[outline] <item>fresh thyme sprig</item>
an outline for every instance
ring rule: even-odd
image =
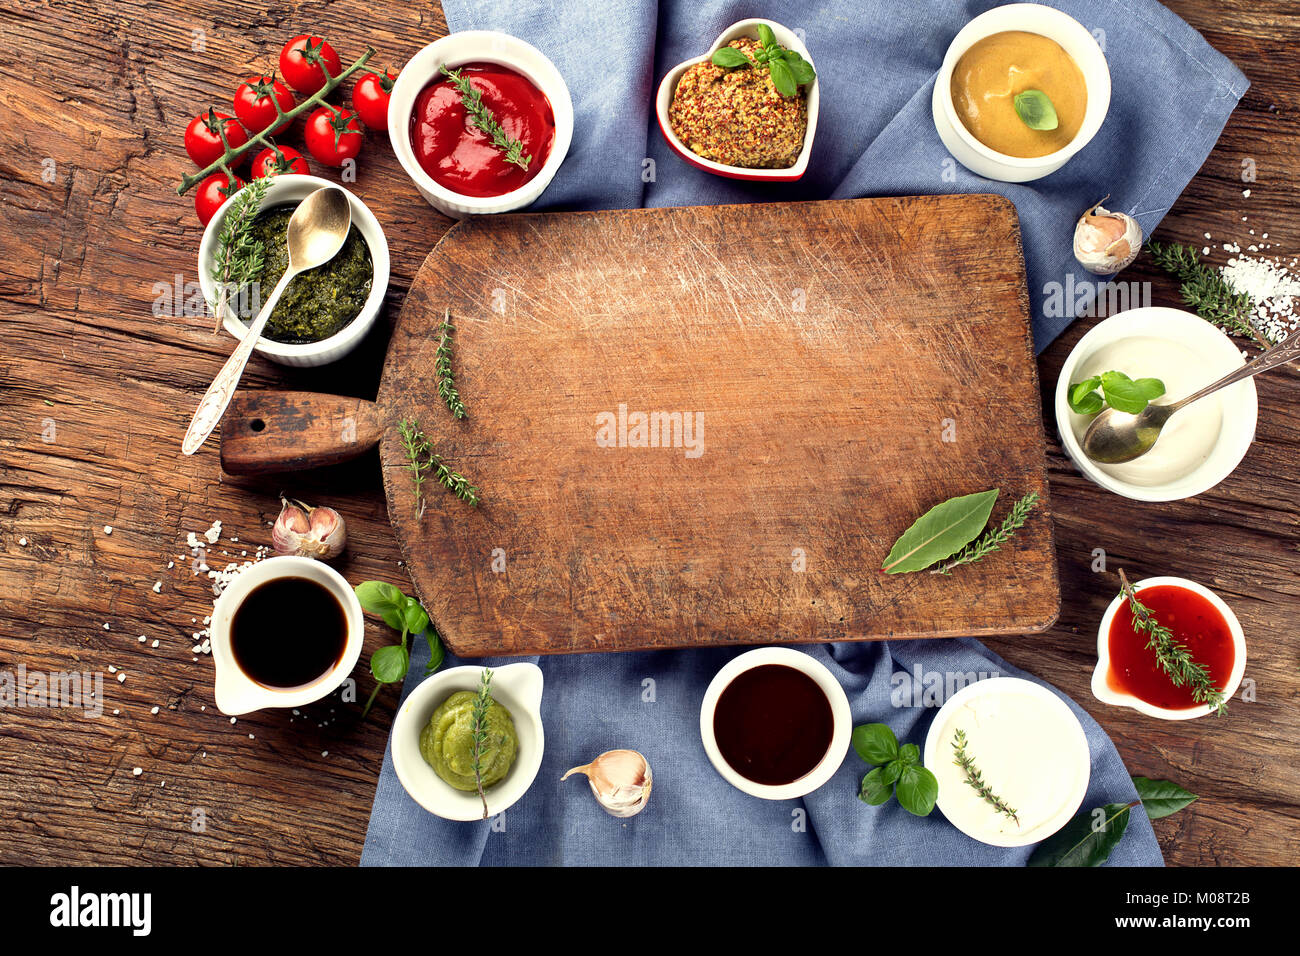
[[[444,64],[441,68],[441,72],[450,79],[460,94],[463,105],[473,118],[475,125],[491,139],[493,145],[505,154],[505,160],[527,171],[532,159],[531,155],[523,156],[523,142],[507,135],[501,127],[490,108],[483,105],[481,92],[472,85],[469,79],[463,76],[460,69],[451,70]]]
[[[1214,707],[1217,715],[1226,711],[1226,698],[1214,682],[1205,666],[1195,661],[1188,647],[1176,639],[1171,630],[1157,621],[1151,611],[1138,598],[1135,590],[1127,580],[1124,571],[1120,568],[1121,596],[1127,597],[1134,631],[1148,635],[1146,649],[1154,652],[1158,665],[1176,687],[1190,687],[1194,701]]]
[[[418,517],[423,517],[425,504],[423,485],[430,470],[438,482],[458,498],[477,508],[480,502],[479,490],[462,475],[450,469],[443,461],[442,456],[434,452],[430,442],[416,420],[411,418],[404,418],[397,424],[407,462],[404,468],[411,471]]]
[[[265,252],[262,242],[255,238],[251,229],[263,202],[271,178],[257,178],[234,195],[229,209],[223,217],[211,274],[218,289],[218,299],[210,305],[216,318],[214,333],[220,333],[225,317],[225,308],[232,294],[239,292],[243,287],[257,280],[263,268]]]
[[[967,750],[968,741],[963,730],[957,729],[954,734],[953,748],[955,756],[954,763],[964,771],[966,783],[972,787],[984,801],[1009,818],[1019,826],[1017,811],[995,794],[984,781],[981,774]]]
[[[440,327],[441,337],[437,351],[435,368],[438,381],[438,391],[453,416],[458,419],[466,419],[466,412],[455,385],[454,374],[452,367],[452,340],[455,330],[449,318],[449,308],[444,311],[444,319]]]
[[[483,819],[488,819],[488,808],[482,778],[482,756],[486,749],[488,734],[486,723],[487,712],[493,702],[490,695],[491,669],[484,668],[480,676],[480,683],[472,708],[472,740],[471,757],[477,792],[482,800],[483,808]]]
[[[1234,291],[1218,269],[1202,263],[1195,248],[1175,243],[1169,244],[1150,241],[1147,246],[1155,264],[1178,279],[1183,301],[1207,321],[1231,333],[1254,338],[1264,349],[1272,345],[1250,320],[1254,304],[1249,294]]]
[[[975,541],[967,545],[954,557],[933,569],[929,573],[948,575],[956,566],[975,562],[998,550],[1025,522],[1040,500],[1039,494],[1035,491],[1031,491],[1015,503],[1001,525],[996,529],[988,531]]]

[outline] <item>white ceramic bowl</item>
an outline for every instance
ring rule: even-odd
[[[922,760],[924,766],[933,769],[943,762],[952,762],[952,752],[939,752],[943,742],[940,737],[953,712],[979,697],[992,694],[1022,694],[1041,700],[1045,706],[1061,715],[1069,727],[1068,736],[1059,743],[1060,748],[1073,751],[1075,765],[1074,788],[1055,814],[1024,833],[1016,834],[976,833],[967,828],[945,810],[945,791],[941,785],[936,804],[954,826],[971,838],[988,845],[1003,847],[1025,846],[1045,839],[1062,828],[1077,812],[1087,792],[1091,767],[1089,746],[1081,723],[1067,705],[1052,691],[1031,681],[1013,677],[992,677],[966,686],[949,698],[935,715],[926,738]]]
[[[1183,709],[1166,709],[1151,704],[1137,697],[1112,689],[1106,678],[1110,664],[1108,636],[1114,617],[1128,602],[1122,595],[1117,595],[1108,607],[1099,627],[1097,644],[1098,662],[1092,676],[1091,689],[1096,698],[1106,704],[1130,707],[1146,715],[1167,720],[1182,720],[1200,717],[1214,712],[1215,708],[1209,705]],[[1177,577],[1155,577],[1136,582],[1133,589],[1140,593],[1143,588],[1165,585],[1181,587],[1194,592],[1205,598],[1221,613],[1228,625],[1234,647],[1234,665],[1225,687],[1225,697],[1231,699],[1240,687],[1247,661],[1247,652],[1243,630],[1235,614],[1215,593],[1195,582]]]
[[[806,653],[782,647],[764,647],[741,654],[721,668],[707,688],[701,705],[700,730],[705,751],[716,770],[733,786],[753,796],[770,800],[785,800],[803,796],[819,788],[829,780],[841,765],[849,747],[852,730],[852,718],[847,697],[841,685],[826,667]],[[768,785],[757,783],[741,775],[728,763],[719,750],[714,732],[714,712],[723,690],[742,672],[763,665],[785,665],[800,671],[813,679],[825,694],[830,705],[833,719],[832,740],[822,760],[810,771],[799,779],[785,785]]]
[[[798,53],[816,69],[807,48],[794,32],[776,22],[760,18],[750,18],[735,23],[722,32],[706,53],[683,62],[669,70],[658,87],[655,106],[660,130],[672,149],[691,165],[720,176],[744,180],[781,182],[799,180],[807,170],[818,122],[820,77],[815,78],[807,89],[808,118],[803,147],[794,165],[785,169],[756,169],[722,164],[702,157],[690,150],[673,132],[669,118],[669,111],[680,78],[690,66],[709,60],[719,48],[740,37],[757,38],[757,24],[764,23],[770,27],[779,44]]]
[[[1025,182],[1039,179],[1057,170],[1087,145],[1101,127],[1108,111],[1111,94],[1111,79],[1104,53],[1090,32],[1080,23],[1061,11],[1038,3],[1017,3],[996,7],[972,19],[956,36],[950,45],[936,79],[932,97],[932,110],[936,129],[944,145],[958,162],[977,174],[993,180],[1008,182]],[[1007,31],[1021,31],[1039,34],[1054,40],[1073,58],[1084,76],[1088,101],[1083,122],[1074,139],[1063,149],[1041,157],[1027,158],[1010,156],[993,150],[974,137],[958,116],[951,94],[952,73],[959,59],[977,42],[991,35]]]
[[[571,96],[562,76],[551,61],[531,44],[507,34],[494,31],[467,31],[450,34],[424,47],[405,64],[391,92],[388,119],[389,138],[397,159],[425,200],[449,217],[508,212],[531,204],[544,192],[564,160],[572,141],[575,120]],[[522,74],[548,97],[555,118],[555,136],[552,148],[538,174],[518,189],[498,196],[474,197],[458,194],[437,183],[418,163],[411,144],[410,125],[417,95],[428,85],[441,78],[441,66],[455,67],[477,61],[501,65]]]
[[[338,571],[317,560],[295,556],[276,556],[258,562],[238,575],[217,600],[210,623],[211,649],[215,671],[214,699],[219,711],[231,717],[264,708],[300,707],[325,697],[346,680],[360,657],[364,635],[364,622],[362,609],[353,589]],[[347,633],[344,653],[332,669],[310,684],[290,689],[271,688],[253,681],[237,665],[231,649],[230,630],[235,612],[251,591],[268,581],[287,577],[303,577],[324,585],[339,601],[346,615]]]
[[[281,204],[300,201],[318,189],[329,186],[342,189],[349,201],[352,224],[356,226],[368,245],[374,270],[371,291],[360,313],[346,326],[333,335],[318,342],[301,344],[276,343],[263,335],[255,346],[256,351],[272,361],[288,366],[305,367],[324,365],[342,358],[356,347],[372,328],[382,306],[389,282],[390,262],[386,237],[377,219],[365,204],[347,189],[316,176],[285,173],[274,178],[264,197],[262,208],[268,209]],[[231,206],[228,198],[210,221],[201,240],[198,262],[200,283],[204,296],[211,302],[217,299],[217,289],[211,273],[221,222]],[[223,320],[224,329],[239,340],[248,329],[228,307]]]
[[[419,736],[439,705],[455,692],[478,690],[482,667],[464,666],[441,671],[425,679],[403,702],[395,718],[390,736],[395,771],[406,792],[427,811],[449,820],[470,821],[483,819],[482,801],[476,793],[457,790],[445,782],[424,759],[419,748]],[[520,742],[516,759],[504,778],[486,791],[489,813],[494,816],[516,803],[532,784],[540,768],[544,746],[544,733],[540,713],[543,679],[541,669],[530,663],[518,663],[492,669],[491,696],[510,712]]]
[[[1207,459],[1190,473],[1162,484],[1140,485],[1122,480],[1084,455],[1075,428],[1086,428],[1086,419],[1069,409],[1068,391],[1077,369],[1102,347],[1130,337],[1151,337],[1175,342],[1195,353],[1205,362],[1205,385],[1246,363],[1237,345],[1221,330],[1192,313],[1166,307],[1148,307],[1126,311],[1107,318],[1086,333],[1067,358],[1058,379],[1055,397],[1056,422],[1064,449],[1080,472],[1104,489],[1134,500],[1156,502],[1179,500],[1204,493],[1228,477],[1244,457],[1254,439],[1258,409],[1256,387],[1251,379],[1236,383],[1204,401],[1220,400],[1222,421],[1219,437]],[[1168,400],[1185,397],[1177,394]]]

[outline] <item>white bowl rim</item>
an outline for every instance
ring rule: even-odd
[[[1124,595],[1117,595],[1108,607],[1099,624],[1097,644],[1098,661],[1092,675],[1091,686],[1093,696],[1105,704],[1131,708],[1151,717],[1167,720],[1182,720],[1198,718],[1214,712],[1215,708],[1207,704],[1190,708],[1174,709],[1157,707],[1133,695],[1111,689],[1105,681],[1110,662],[1108,634],[1114,618],[1126,601]],[[1238,618],[1228,605],[1214,592],[1195,581],[1175,576],[1158,576],[1137,581],[1133,585],[1135,591],[1157,586],[1172,586],[1184,588],[1205,598],[1222,614],[1229,628],[1234,647],[1234,663],[1224,690],[1225,699],[1233,699],[1242,682],[1247,661],[1247,649],[1243,629]]]
[[[1068,717],[1083,760],[1082,782],[1075,799],[1066,802],[1058,813],[1026,835],[999,837],[995,835],[976,835],[956,823],[945,812],[944,817],[952,826],[972,839],[987,845],[1010,848],[1025,846],[1042,841],[1057,832],[1071,820],[1086,797],[1091,778],[1091,751],[1083,724],[1057,692],[1033,681],[1014,676],[995,676],[968,684],[949,697],[936,713],[927,732],[922,758],[922,766],[934,767],[938,760],[939,734],[951,713],[973,697],[996,693],[1023,693],[1048,701]],[[943,812],[943,793],[941,789],[935,805]]]
[[[390,277],[389,249],[383,228],[368,206],[346,187],[315,175],[285,173],[272,178],[263,203],[268,208],[294,199],[276,200],[275,193],[293,190],[311,185],[316,188],[333,187],[342,190],[348,198],[354,223],[362,234],[370,250],[373,270],[372,288],[358,315],[344,327],[328,337],[312,343],[280,343],[261,336],[255,350],[269,356],[306,358],[337,350],[342,354],[352,349],[369,331],[384,301]],[[221,221],[228,211],[232,196],[226,199],[209,222],[200,243],[198,268],[201,288],[208,301],[216,300],[215,285],[210,275],[209,261],[213,256]],[[222,322],[223,328],[238,340],[242,340],[248,329],[227,306]]]
[[[427,698],[476,688],[483,665],[463,665],[436,672],[423,679],[402,701],[393,720],[389,746],[396,774],[408,795],[425,810],[444,819],[463,822],[481,820],[481,809],[468,809],[460,814],[455,808],[466,794],[447,785],[419,756],[424,771],[417,780],[395,743],[401,734],[413,734],[417,739],[423,724],[417,723],[417,710],[427,718],[438,705]],[[540,714],[540,704],[534,707],[515,697],[512,691],[504,691],[498,698],[509,711],[517,727],[525,721],[536,736],[537,745],[525,754],[520,754],[504,779],[489,790],[489,815],[494,816],[510,808],[530,789],[540,770],[545,746],[544,726]],[[544,678],[541,669],[531,662],[515,662],[492,668],[494,676],[522,670],[542,688]],[[482,808],[476,801],[472,807]],[[427,788],[422,781],[430,781]]]
[[[1087,28],[1064,11],[1038,3],[1012,3],[993,7],[970,20],[952,39],[935,81],[938,98],[945,116],[957,136],[969,147],[983,158],[1018,170],[1030,171],[1049,166],[1058,168],[1084,148],[1095,136],[1102,126],[1108,113],[1112,91],[1112,83],[1105,53]],[[1000,26],[996,29],[988,29],[990,22],[1003,20],[1030,10],[1033,16],[1040,16],[1055,22],[1062,32],[1075,33],[1081,41],[1086,36],[1094,46],[1105,77],[1104,85],[1094,90],[1089,82],[1088,70],[1080,63],[1089,95],[1089,109],[1085,114],[1085,121],[1069,144],[1054,152],[1040,157],[1018,157],[998,152],[980,141],[969,131],[957,113],[951,95],[951,76],[957,62],[970,47],[980,40],[1012,28]],[[1087,122],[1094,95],[1104,93],[1104,103],[1094,124]],[[1021,24],[1014,28],[1048,37],[1059,42],[1056,36]]]
[[[1205,493],[1230,477],[1247,454],[1254,440],[1258,416],[1258,397],[1253,378],[1232,385],[1221,394],[1239,396],[1242,406],[1230,425],[1226,413],[1218,442],[1233,441],[1229,467],[1211,472],[1212,478],[1191,482],[1191,478],[1204,468],[1206,462],[1177,480],[1158,485],[1135,485],[1106,474],[1085,456],[1070,424],[1068,396],[1070,379],[1079,365],[1103,346],[1128,338],[1147,337],[1171,339],[1191,348],[1186,337],[1175,337],[1161,330],[1162,326],[1182,330],[1216,343],[1215,348],[1231,349],[1240,366],[1246,364],[1239,348],[1227,334],[1194,313],[1165,306],[1148,306],[1122,311],[1100,321],[1079,340],[1066,358],[1058,378],[1055,396],[1055,415],[1060,439],[1071,460],[1082,474],[1104,489],[1134,500],[1146,502],[1163,502],[1181,500]]]
[[[457,193],[439,184],[420,165],[409,142],[410,111],[404,111],[400,119],[390,112],[388,130],[390,142],[399,164],[414,182],[446,203],[463,206],[475,213],[492,213],[499,207],[510,205],[541,183],[543,193],[565,159],[572,142],[575,122],[571,95],[563,76],[553,62],[537,47],[511,34],[490,30],[469,30],[449,34],[424,46],[407,61],[394,84],[392,96],[397,96],[399,86],[409,74],[409,85],[416,86],[415,74],[407,72],[413,66],[423,66],[425,60],[438,60],[434,70],[427,74],[422,70],[412,101],[412,111],[419,92],[435,80],[442,65],[454,67],[473,62],[485,62],[507,67],[523,75],[548,98],[556,123],[555,138],[546,161],[534,177],[510,192],[488,197],[475,197]],[[464,55],[454,52],[439,59],[436,54],[479,39],[499,44],[500,50],[486,55]],[[531,66],[521,61],[520,52],[539,59],[544,76]]]
[[[700,730],[703,745],[710,762],[729,784],[746,793],[765,800],[783,800],[802,797],[826,784],[838,770],[847,754],[852,734],[852,716],[847,696],[840,683],[826,666],[806,652],[779,646],[754,648],[735,657],[720,669],[709,684],[701,701]],[[749,780],[733,768],[720,753],[713,730],[713,717],[720,694],[740,673],[766,664],[782,664],[800,671],[813,679],[826,696],[832,712],[832,739],[823,757],[815,767],[803,776],[787,784],[767,785]]]
[[[231,679],[248,688],[247,694],[262,701],[256,707],[222,712],[234,716],[263,709],[301,707],[324,698],[347,679],[359,660],[364,645],[364,614],[353,588],[339,571],[324,562],[298,555],[275,555],[257,562],[238,575],[217,599],[210,622],[210,645],[216,674],[214,684]],[[234,611],[248,594],[265,583],[283,578],[308,576],[319,573],[330,582],[327,587],[339,600],[346,616],[348,631],[344,650],[335,666],[308,684],[286,689],[275,688],[259,683],[243,672],[235,661],[230,645],[229,627],[233,623]]]
[[[735,22],[720,33],[707,52],[683,61],[669,69],[658,86],[655,99],[655,109],[659,127],[672,149],[689,162],[709,171],[732,178],[756,181],[795,181],[805,173],[809,164],[819,116],[820,90],[820,76],[816,75],[807,92],[809,120],[802,149],[793,166],[781,169],[743,167],[719,163],[698,155],[683,144],[672,128],[668,113],[678,80],[688,68],[708,60],[719,48],[761,23],[770,26],[782,45],[799,53],[816,70],[816,66],[806,46],[794,32],[776,21],[755,16]]]

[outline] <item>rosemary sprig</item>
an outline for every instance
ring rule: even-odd
[[[452,340],[455,330],[449,319],[449,309],[445,309],[443,322],[440,327],[441,337],[437,351],[435,368],[438,380],[438,391],[453,416],[458,419],[466,419],[466,412],[455,385],[454,374],[452,367]]]
[[[1019,826],[1017,811],[995,794],[984,781],[981,773],[975,765],[973,759],[967,751],[968,742],[964,731],[958,728],[954,734],[953,748],[955,756],[954,763],[964,771],[966,783],[972,787],[984,801],[994,807],[998,812],[1007,816]]]
[[[480,502],[479,489],[459,473],[451,470],[443,461],[442,456],[434,452],[430,442],[416,420],[412,418],[404,418],[397,425],[407,463],[404,468],[412,473],[418,518],[423,516],[425,504],[423,486],[428,473],[432,472],[435,479],[458,498],[477,508]]]
[[[277,110],[277,119],[260,132],[249,136],[247,142],[237,147],[231,147],[225,140],[224,126],[219,124],[218,129],[225,147],[223,155],[201,171],[183,176],[180,184],[177,188],[177,194],[182,195],[216,171],[226,172],[229,182],[233,182],[233,167],[238,165],[241,158],[251,150],[273,147],[272,131],[325,103],[327,97],[347,78],[362,68],[375,53],[373,48],[367,47],[366,51],[355,61],[336,76],[331,76],[327,68],[321,65],[327,80],[322,88],[290,109],[284,110],[273,97],[269,98]]]
[[[218,299],[210,305],[216,318],[214,333],[220,333],[224,320],[225,309],[231,295],[259,278],[263,266],[265,251],[262,243],[252,235],[251,226],[261,208],[271,178],[257,178],[235,194],[229,209],[223,218],[212,270],[212,277],[218,288]]]
[[[476,788],[483,805],[483,819],[488,819],[488,807],[482,780],[482,756],[486,748],[488,735],[486,723],[487,712],[493,702],[490,695],[491,669],[484,668],[480,676],[480,683],[472,709],[472,743],[471,756]]]
[[[1015,503],[1001,525],[996,529],[985,532],[981,537],[967,545],[955,556],[937,567],[932,569],[930,573],[948,575],[956,566],[975,562],[998,550],[1025,522],[1032,511],[1038,504],[1040,497],[1036,491],[1031,491]]]
[[[490,108],[483,104],[481,91],[477,90],[459,69],[451,70],[444,64],[441,68],[441,72],[450,79],[460,94],[464,107],[473,118],[475,125],[489,137],[496,148],[504,153],[506,162],[514,164],[527,171],[532,159],[531,155],[523,156],[523,142],[508,136],[501,127]]]
[[[1249,294],[1234,291],[1218,269],[1200,262],[1199,255],[1195,248],[1174,243],[1168,244],[1151,241],[1146,244],[1155,264],[1179,280],[1182,300],[1205,320],[1231,333],[1253,338],[1265,349],[1272,345],[1250,320],[1254,304]]]
[[[1214,707],[1217,715],[1226,711],[1226,699],[1203,665],[1195,660],[1186,645],[1176,639],[1171,630],[1158,622],[1151,611],[1138,598],[1135,590],[1127,580],[1124,571],[1120,568],[1121,595],[1127,598],[1132,617],[1132,626],[1136,632],[1146,634],[1148,638],[1146,649],[1154,652],[1158,665],[1176,687],[1190,686],[1194,702]]]

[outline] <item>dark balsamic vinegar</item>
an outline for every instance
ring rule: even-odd
[[[329,589],[313,580],[299,577],[286,577],[265,582],[252,590],[235,611],[231,627],[231,648],[237,666],[253,681],[272,688],[291,688],[310,684],[330,671],[343,656],[347,639],[347,619],[341,603]]]
[[[814,680],[802,671],[785,665],[761,665],[742,672],[723,689],[714,712],[714,735],[722,756],[741,775],[759,784],[784,785],[799,779],[815,768],[829,749],[833,733],[833,718],[829,700]]]

